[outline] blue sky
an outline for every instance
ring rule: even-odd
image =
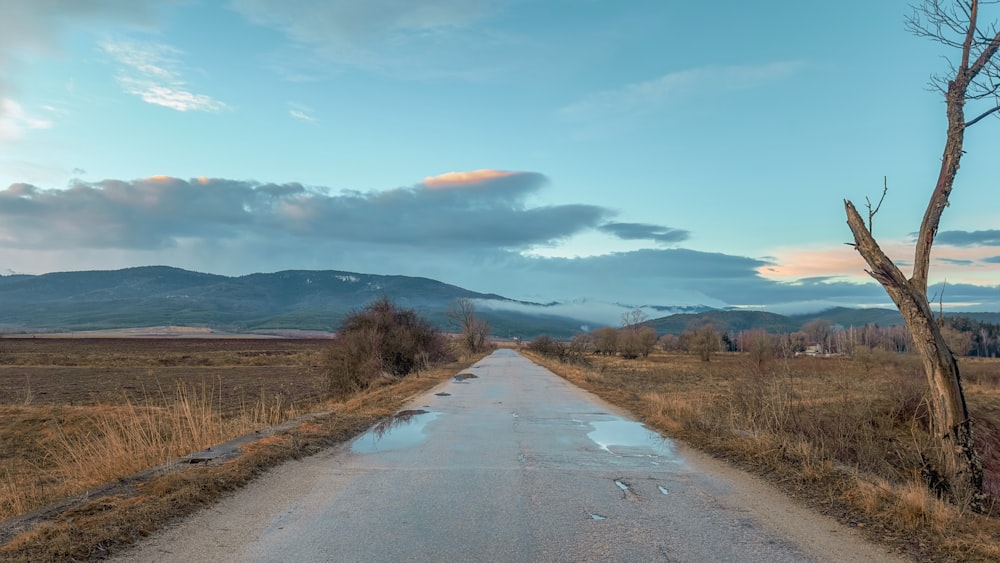
[[[576,0],[234,0],[230,1],[38,0],[0,2],[0,272],[38,273],[160,264],[229,275],[290,269],[330,269],[423,276],[520,299],[614,301],[628,304],[748,306],[780,310],[889,304],[850,246],[842,201],[879,197],[886,176],[890,191],[875,221],[875,234],[889,254],[905,263],[912,259],[912,239],[935,180],[944,138],[944,101],[928,87],[930,74],[946,71],[947,49],[906,33],[907,0],[711,2]],[[946,281],[945,304],[961,310],[1000,310],[1000,237],[994,168],[1000,124],[990,118],[969,130],[963,163],[935,251],[931,283]]]

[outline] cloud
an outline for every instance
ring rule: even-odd
[[[599,230],[625,240],[650,240],[667,244],[685,241],[690,237],[690,232],[686,230],[648,224],[634,223],[608,223],[598,227]]]
[[[182,239],[235,239],[251,236],[286,236],[307,244],[316,239],[355,243],[366,243],[403,248],[487,248],[526,249],[538,244],[549,244],[602,223],[612,212],[591,205],[526,206],[523,199],[546,184],[545,176],[533,173],[513,172],[497,178],[485,179],[463,190],[429,189],[422,185],[375,192],[346,191],[334,195],[293,183],[279,185],[221,179],[199,178],[188,181],[162,176],[130,181],[108,180],[95,183],[78,182],[66,190],[45,190],[29,184],[15,184],[0,192],[0,246],[42,249],[92,248],[99,249],[163,249],[177,246]]]
[[[1000,256],[990,256],[992,257],[987,257],[982,259],[982,261],[987,263],[994,264],[1000,264]]]
[[[436,176],[426,177],[422,180],[423,185],[432,188],[436,188],[459,187],[479,184],[483,182],[507,177],[516,174],[512,172],[487,169],[481,169],[467,172],[448,172]]]
[[[802,63],[791,61],[783,61],[757,65],[711,66],[674,72],[646,81],[633,83],[617,88],[594,93],[561,108],[558,112],[560,116],[572,121],[578,121],[619,116],[639,115],[654,111],[670,103],[702,91],[725,92],[752,88],[790,76],[802,68]]]
[[[937,258],[936,261],[942,262],[953,265],[963,266],[967,266],[975,264],[974,260],[965,259],[947,258]]]
[[[135,25],[150,25],[155,11],[165,2],[158,0],[34,0],[4,2],[0,22],[0,67],[5,71],[0,76],[0,99],[14,97],[15,83],[11,69],[31,55],[47,55],[60,51],[60,39],[65,29],[104,21],[119,22]],[[0,108],[0,112],[6,112],[9,108]]]
[[[33,116],[23,109],[20,104],[13,100],[8,98],[0,99],[0,142],[15,140],[21,137],[25,129],[47,129],[52,127],[52,121]]]
[[[938,233],[936,237],[936,241],[942,244],[958,246],[970,246],[974,245],[991,246],[1000,246],[1000,230],[961,231],[956,229],[955,231],[943,231]]]
[[[190,111],[200,111],[215,112],[227,109],[227,105],[206,95],[191,92],[182,76],[179,50],[164,44],[129,41],[103,42],[100,47],[120,65],[117,80],[126,92],[140,97],[146,102],[183,112]]]
[[[340,63],[363,66],[376,66],[392,64],[392,60],[384,54],[386,49],[405,52],[414,46],[439,41],[442,37],[474,23],[493,13],[497,1],[491,0],[371,0],[361,2],[349,0],[235,0],[230,5],[252,23],[277,29],[286,34],[297,45],[306,47],[326,59]]]
[[[288,103],[289,109],[289,115],[295,119],[309,123],[315,123],[316,119],[313,115],[313,109],[305,105],[293,102]]]

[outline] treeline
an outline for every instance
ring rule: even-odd
[[[957,355],[961,350],[965,350],[965,355],[980,357],[1000,357],[1000,325],[975,320],[963,317],[949,317],[945,319],[946,326],[962,334],[961,340],[957,343],[959,349],[953,349]]]
[[[619,355],[628,360],[648,356],[656,347],[669,352],[686,352],[698,354],[705,362],[716,352],[744,352],[763,357],[802,355],[853,355],[862,351],[882,350],[900,353],[912,351],[912,340],[904,325],[883,327],[873,324],[857,327],[841,327],[827,320],[819,319],[809,322],[796,332],[777,334],[762,329],[722,332],[709,323],[695,324],[679,335],[668,334],[658,338],[654,329],[645,325],[640,313],[634,312],[623,317],[622,328],[604,327],[588,333],[578,333],[570,342],[562,342],[543,336],[530,343],[529,348],[544,355],[566,361],[582,359],[589,355]],[[1000,357],[1000,325],[993,324],[963,317],[947,317],[942,320],[942,332],[950,348],[957,356]]]

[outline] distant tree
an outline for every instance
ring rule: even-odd
[[[929,405],[932,434],[937,443],[937,459],[928,460],[924,471],[931,487],[979,513],[985,510],[983,490],[983,464],[976,451],[971,419],[964,396],[958,365],[933,314],[927,294],[931,250],[944,209],[949,206],[949,199],[963,154],[966,129],[1000,110],[1000,65],[995,56],[1000,48],[1000,34],[995,21],[986,27],[979,24],[979,7],[996,3],[976,0],[924,0],[907,21],[907,28],[918,36],[930,38],[958,52],[958,61],[951,60],[948,76],[932,78],[932,82],[944,95],[947,123],[945,142],[938,176],[916,236],[912,275],[908,278],[882,250],[872,234],[872,221],[886,194],[873,206],[869,200],[867,223],[849,199],[844,201],[848,224],[854,237],[854,246],[869,266],[868,273],[881,284],[898,308],[913,339],[914,348],[922,360],[931,391]],[[975,116],[967,119],[965,113],[969,102],[978,105]]]
[[[567,347],[561,342],[557,341],[546,335],[541,335],[532,340],[528,345],[528,349],[538,353],[546,357],[556,359],[560,361],[565,361],[567,353]]]
[[[743,352],[752,363],[758,373],[763,372],[765,365],[772,360],[778,355],[779,345],[779,341],[777,337],[769,333],[763,329],[756,329],[741,332],[737,338],[740,351]]]
[[[605,355],[615,355],[617,352],[618,335],[616,330],[612,327],[603,327],[592,332],[594,349],[594,354]]]
[[[964,356],[970,351],[973,345],[973,334],[969,332],[965,332],[946,325],[941,328],[942,335],[950,350],[957,356]]]
[[[639,330],[638,336],[640,345],[641,356],[646,357],[655,349],[658,340],[656,330],[651,327],[645,326]]]
[[[621,329],[617,331],[617,341],[616,343],[618,352],[624,359],[637,359],[641,354],[638,333],[631,330]]]
[[[446,314],[460,332],[462,345],[469,352],[474,354],[486,351],[489,347],[489,334],[490,328],[488,323],[476,315],[474,303],[469,299],[462,298],[453,303]]]
[[[810,342],[821,347],[823,352],[826,353],[831,351],[831,340],[834,330],[832,322],[826,319],[815,319],[803,325],[802,331]]]
[[[680,335],[680,339],[681,345],[686,351],[698,354],[702,361],[709,362],[712,354],[718,352],[722,345],[722,336],[720,332],[716,330],[710,322],[702,325],[697,325],[691,328]]]
[[[625,359],[634,359],[641,356],[645,357],[649,355],[656,343],[656,334],[655,329],[643,325],[647,318],[644,312],[638,308],[622,315],[622,325],[617,335],[617,350]]]
[[[794,354],[805,352],[807,345],[808,337],[804,331],[798,331],[800,332],[795,332],[788,335],[788,341],[789,351]]]
[[[581,357],[592,353],[594,347],[593,338],[591,334],[583,332],[575,334],[571,341],[570,346],[570,350],[573,354]]]
[[[678,336],[673,334],[666,334],[659,338],[659,345],[663,351],[670,352],[678,351],[682,349]]]
[[[640,309],[635,309],[633,310],[622,314],[621,323],[622,328],[633,330],[638,330],[647,319],[646,314]]]

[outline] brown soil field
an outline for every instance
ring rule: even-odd
[[[323,397],[325,383],[322,379],[321,356],[329,341],[325,339],[225,338],[46,338],[0,338],[0,405],[59,405],[82,406],[144,402],[162,396],[173,397],[177,385],[211,388],[225,412],[262,396],[282,398],[284,402],[294,404],[315,402]]]

